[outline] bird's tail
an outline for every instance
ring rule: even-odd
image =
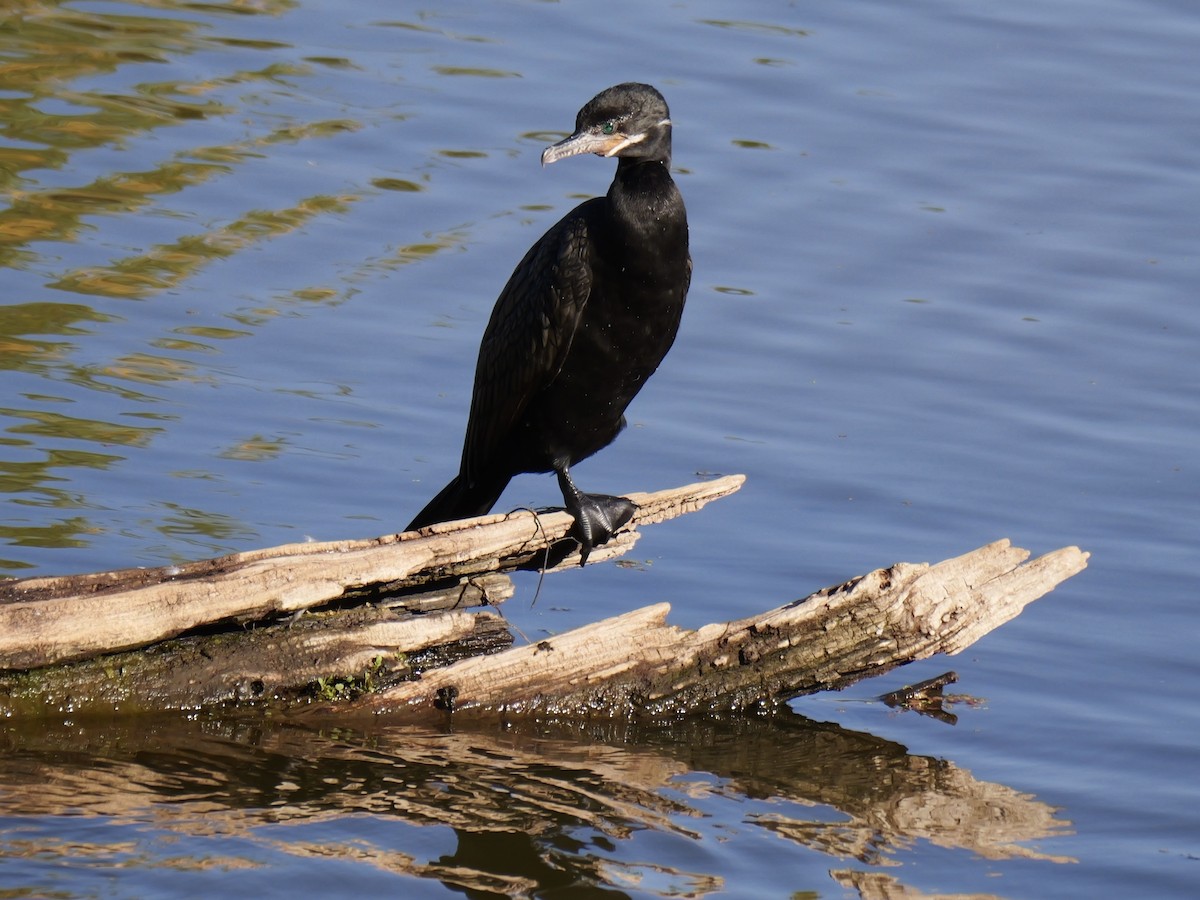
[[[433,524],[483,515],[490,511],[507,485],[509,478],[485,480],[478,480],[473,484],[460,474],[450,481],[417,515],[405,530],[410,531]]]

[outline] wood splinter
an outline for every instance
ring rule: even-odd
[[[958,681],[956,672],[950,671],[938,676],[880,695],[879,699],[890,707],[910,710],[935,718],[948,724],[956,724],[957,716],[943,708],[943,703],[950,699],[943,695],[943,688]]]

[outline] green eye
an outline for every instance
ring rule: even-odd
[[[615,124],[613,120],[609,120],[603,124],[601,129],[604,135],[612,135],[615,129]]]

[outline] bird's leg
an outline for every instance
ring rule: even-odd
[[[581,546],[581,565],[585,564],[593,547],[607,542],[617,530],[631,520],[637,508],[635,504],[626,498],[600,494],[588,494],[579,490],[572,481],[568,469],[565,465],[557,469],[559,487],[562,492],[566,509],[575,519],[573,533]]]

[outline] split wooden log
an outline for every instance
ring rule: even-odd
[[[0,673],[0,720],[33,719],[62,714],[77,718],[238,705],[283,705],[315,699],[340,700],[468,656],[496,652],[513,644],[505,619],[489,611],[451,610],[431,615],[397,615],[384,605],[310,615],[296,624],[178,638],[135,650],[29,671]]]
[[[1026,563],[1029,554],[1003,540],[936,565],[899,563],[751,618],[686,631],[666,624],[667,604],[652,606],[529,646],[495,652],[512,641],[499,616],[464,609],[504,599],[512,585],[502,571],[543,566],[550,559],[561,569],[577,562],[567,513],[518,513],[485,517],[367,541],[292,545],[175,567],[0,583],[0,715],[206,706],[231,701],[295,701],[316,683],[330,702],[313,713],[383,713],[412,720],[444,715],[493,716],[555,713],[579,717],[668,716],[773,704],[799,694],[838,688],[934,653],[957,653],[1086,565],[1087,554],[1071,546]],[[591,562],[618,556],[634,544],[635,527],[690,512],[741,487],[742,475],[656,493],[627,495],[640,507],[629,529],[592,554]],[[286,618],[302,609],[320,609],[297,625]]]
[[[562,569],[580,560],[568,535],[573,521],[568,513],[523,511],[432,526],[418,532],[394,534],[368,540],[294,544],[175,566],[0,582],[0,671],[32,669],[145,646],[208,626],[268,620],[334,604],[347,605],[403,592],[417,592],[409,601],[396,603],[413,612],[494,603],[503,596],[478,589],[474,576],[535,566],[550,558]],[[708,502],[738,490],[745,476],[735,475],[650,494],[627,494],[639,507],[632,522],[588,561],[600,562],[626,552],[637,539],[636,528],[697,510]]]
[[[1019,613],[1028,604],[1086,566],[1087,554],[1072,546],[1027,562],[1030,553],[1002,540],[935,565],[899,563],[756,616],[688,631],[665,624],[669,604],[650,606],[528,646],[462,661],[336,708],[340,715],[352,710],[384,714],[392,718],[426,719],[435,709],[453,711],[456,716],[503,717],[536,714],[575,716],[671,716],[772,705],[797,695],[842,687],[936,653],[955,654]]]

